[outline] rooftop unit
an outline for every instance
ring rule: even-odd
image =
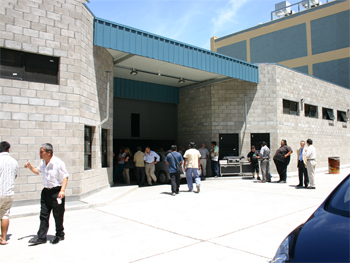
[[[292,11],[290,5],[290,3],[288,1],[285,1],[275,4],[275,10],[274,14],[278,17],[281,17],[290,15],[294,13],[293,9]]]

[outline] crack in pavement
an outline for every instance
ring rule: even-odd
[[[276,220],[280,219],[287,216],[300,212],[313,208],[317,209],[318,205],[314,205],[309,207],[298,210],[298,211],[282,215],[278,217],[271,219],[252,225],[218,236],[207,239],[196,238],[191,236],[189,236],[171,231],[167,229],[162,228],[136,220],[118,215],[98,209],[97,207],[91,208],[99,212],[107,214],[116,217],[129,221],[140,224],[159,230],[163,231],[183,237],[191,239],[198,242],[184,246],[159,253],[143,258],[131,261],[129,262],[137,262],[142,260],[169,253],[175,251],[193,246],[198,244],[207,242],[215,245],[227,248],[238,251],[268,259],[272,259],[271,258],[251,252],[237,248],[232,247],[225,245],[219,244],[211,240],[216,239],[248,229],[254,227]]]

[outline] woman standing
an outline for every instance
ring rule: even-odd
[[[124,182],[129,185],[130,185],[130,181],[129,170],[132,168],[134,168],[133,165],[132,153],[131,153],[129,148],[127,146],[124,151],[126,155],[125,156],[125,164],[123,174],[124,178]]]

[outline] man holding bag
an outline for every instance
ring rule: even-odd
[[[165,160],[168,165],[169,165],[169,170],[171,182],[171,187],[172,195],[174,196],[179,193],[180,182],[180,178],[181,170],[180,172],[177,168],[177,164],[178,164],[182,167],[184,161],[183,158],[181,154],[177,152],[177,146],[172,144],[171,149],[172,152],[167,155]]]

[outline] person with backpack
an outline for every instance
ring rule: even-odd
[[[178,168],[178,164],[182,167],[184,160],[182,156],[178,151],[177,153],[177,146],[172,144],[171,148],[171,152],[167,154],[165,161],[167,162],[165,163],[169,165],[169,170],[171,182],[171,187],[172,195],[174,196],[179,193],[180,181],[180,175],[182,171]]]

